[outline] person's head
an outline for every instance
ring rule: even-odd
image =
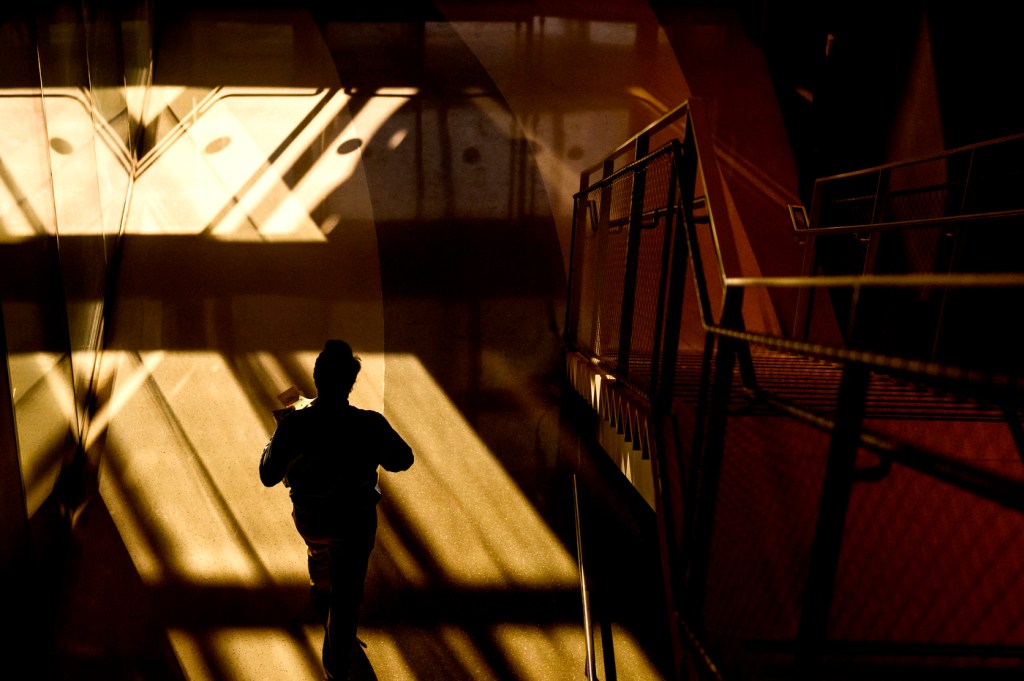
[[[351,391],[361,367],[360,359],[354,355],[352,349],[348,343],[342,340],[333,339],[327,340],[314,365],[313,378],[319,396],[334,397],[347,397]]]

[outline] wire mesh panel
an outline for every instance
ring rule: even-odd
[[[1024,267],[1019,255],[1024,244],[1024,195],[1018,189],[1024,177],[1024,136],[1014,136],[913,160],[819,180],[815,187],[813,214],[814,275],[937,275],[1022,272]],[[939,362],[963,368],[1019,372],[1022,363],[1010,347],[1021,337],[1007,312],[1020,306],[1019,293],[999,286],[970,288],[951,276],[942,284],[880,288],[832,287],[825,296],[833,308],[841,333],[841,346],[907,359]],[[811,320],[823,310],[821,294],[805,295],[802,315]],[[809,324],[796,332],[809,333]]]
[[[632,179],[632,175],[625,175],[614,183],[602,184],[577,198],[577,213],[586,217],[577,219],[576,245],[572,286],[577,290],[578,308],[574,311],[577,331],[575,342],[577,348],[612,366],[617,358],[621,317],[622,297],[628,242],[628,216]]]
[[[573,346],[590,354],[596,354],[595,323],[597,307],[596,274],[599,265],[598,256],[599,212],[599,194],[592,198],[589,194],[576,198],[572,278],[567,328],[572,336],[568,339]]]
[[[962,153],[891,167],[880,174],[882,183],[878,188],[880,208],[873,217],[872,222],[895,222],[905,220],[932,219],[960,213],[968,160]]]
[[[1024,518],[1021,513],[915,471],[896,466],[882,481],[860,483],[854,487],[842,558],[836,580],[836,594],[830,622],[830,636],[842,640],[865,641],[928,642],[946,657],[944,647],[975,645],[1024,646],[1024,556],[1020,547]]]
[[[763,644],[796,640],[801,607],[828,444],[826,435],[804,424],[782,417],[744,417],[731,420],[724,453],[715,517],[704,612],[709,644],[726,667],[725,678],[750,679],[762,678],[760,667],[765,662],[749,650]]]
[[[621,175],[609,187],[610,201],[607,218],[601,225],[604,239],[601,249],[598,289],[598,340],[597,355],[602,362],[616,368],[621,334],[623,298],[630,238],[630,218],[631,200],[636,173],[628,172]]]
[[[593,356],[636,390],[646,394],[650,387],[652,362],[660,342],[658,331],[663,316],[668,240],[667,228],[675,215],[669,206],[674,175],[671,148],[666,147],[621,170],[588,191],[577,196],[577,210],[575,259],[572,285],[577,288],[577,305],[572,312],[576,321],[576,348]]]
[[[814,226],[823,228],[875,224],[1024,209],[1024,198],[1019,190],[1024,176],[1024,136],[1015,136],[948,151],[942,154],[817,180],[812,209]]]
[[[644,189],[640,219],[633,226],[639,230],[636,260],[636,283],[633,296],[629,361],[626,371],[626,379],[632,387],[646,394],[651,386],[651,369],[655,362],[655,354],[659,349],[658,327],[663,317],[663,288],[667,274],[664,270],[667,263],[666,250],[671,244],[665,238],[673,214],[666,203],[670,194],[670,184],[673,180],[672,157],[667,153],[661,153],[650,160],[643,173]]]
[[[924,430],[912,424],[887,420],[887,410],[868,425],[870,434],[886,437],[885,446],[859,446],[850,473],[851,494],[844,523],[835,529],[839,550],[835,573],[826,575],[831,596],[825,628],[814,650],[818,666],[813,678],[883,678],[884,670],[903,669],[906,675],[893,678],[971,678],[972,668],[983,674],[999,669],[1024,670],[1024,551],[1018,546],[1024,527],[1020,490],[1024,468],[1008,430],[1000,422],[934,420]],[[837,435],[805,419],[758,411],[754,403],[741,408],[741,400],[731,402],[714,509],[713,530],[702,609],[706,643],[728,679],[794,678],[803,652],[801,625],[811,598],[807,590],[817,547],[816,528],[828,497],[824,485],[831,441]],[[818,388],[808,385],[808,378],[826,367],[800,366],[801,379],[784,371],[773,380],[759,380],[762,389],[778,395],[794,390],[811,399],[811,410],[829,415],[830,407],[812,404],[833,394],[832,377]],[[772,379],[764,357],[754,353],[760,379]],[[915,439],[916,445],[900,444],[903,435]],[[966,443],[989,443],[986,450]]]

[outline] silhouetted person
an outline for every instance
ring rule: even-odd
[[[315,362],[313,376],[318,395],[309,406],[285,415],[262,453],[259,470],[262,483],[269,488],[282,480],[290,490],[295,526],[307,545],[312,601],[325,626],[322,660],[328,679],[348,679],[367,569],[377,530],[377,505],[381,497],[378,482],[378,467],[394,472],[406,470],[413,464],[413,451],[380,413],[351,406],[347,400],[362,365],[347,342],[329,339]]]

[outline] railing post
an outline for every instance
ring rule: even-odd
[[[589,681],[596,681],[596,660],[588,584],[586,575],[583,551],[579,497],[576,474],[574,473],[572,477],[575,529],[578,565],[584,625],[586,652],[586,675]]]
[[[586,210],[580,211],[580,201],[587,202],[586,194],[581,194],[574,201],[573,207],[572,228],[570,239],[569,258],[567,280],[566,305],[563,332],[563,341],[566,347],[578,350],[579,308],[581,301],[581,285],[575,279],[583,273],[577,270],[579,262],[584,237],[582,228],[585,227],[588,214]],[[581,192],[586,191],[581,186]]]
[[[801,272],[804,277],[812,277],[816,272],[818,264],[815,235],[800,235],[801,230],[811,227],[807,214],[806,209],[803,205],[789,205],[792,226],[797,239],[801,241],[803,246],[803,252]],[[794,340],[806,342],[809,338],[815,291],[814,287],[802,287],[798,290],[795,316],[792,334]]]
[[[604,281],[602,273],[607,242],[611,209],[611,200],[612,192],[611,185],[606,185],[600,191],[600,201],[597,230],[597,243],[595,261],[595,272],[594,303],[592,311],[590,349],[596,356],[603,359],[603,351],[601,333],[601,318],[603,314],[603,297]],[[603,165],[602,179],[609,177],[613,173],[614,165],[613,160],[606,160]]]
[[[683,296],[687,271],[688,249],[685,228],[677,223],[685,218],[677,215],[677,188],[688,185],[690,197],[688,202],[692,204],[693,184],[681,185],[676,160],[678,156],[678,143],[674,142],[666,209],[661,268],[661,282],[659,286],[655,322],[651,379],[649,390],[655,410],[670,411],[675,381],[675,366],[678,354],[678,343],[682,320]]]
[[[976,149],[972,148],[970,151],[967,170],[965,175],[960,204],[958,208],[957,215],[962,215],[967,212],[969,192],[972,191],[971,182],[973,175],[975,165],[976,153]]]
[[[682,629],[680,599],[683,593],[681,578],[684,565],[680,553],[685,515],[681,510],[685,500],[681,460],[681,445],[672,409],[675,369],[681,320],[688,250],[686,236],[679,224],[683,219],[676,216],[676,208],[679,170],[676,163],[678,144],[674,143],[666,210],[661,269],[662,275],[658,295],[650,387],[652,421],[654,425],[654,446],[650,457],[655,488],[656,521],[658,526],[663,588],[667,604],[668,628],[673,656],[672,680],[681,681],[686,677],[682,667],[687,648]]]
[[[695,441],[694,448],[696,478],[695,491],[695,511],[690,527],[690,553],[692,557],[687,578],[685,597],[685,615],[700,637],[704,632],[703,612],[712,544],[714,523],[723,455],[725,448],[728,405],[732,389],[733,376],[741,341],[727,336],[717,336],[718,346],[714,361],[715,366],[709,404],[706,410],[706,425],[703,431],[703,441]],[[743,288],[734,288],[726,290],[723,314],[723,326],[738,322],[742,313]],[[708,335],[708,342],[714,342],[716,336]]]
[[[616,369],[624,375],[629,375],[629,362],[631,351],[638,269],[642,232],[643,208],[646,185],[646,167],[640,165],[632,173],[632,186],[626,260],[624,270],[622,302],[619,333],[619,344]],[[642,136],[636,140],[635,161],[647,154],[648,139]]]
[[[879,224],[885,222],[885,213],[888,196],[888,187],[891,175],[891,171],[887,169],[879,170],[875,199],[869,224]],[[874,273],[876,264],[878,249],[878,242],[881,237],[881,233],[873,230],[869,234],[862,272],[865,275]]]
[[[798,632],[797,670],[799,680],[814,681],[819,677],[822,647],[828,636],[829,616],[834,596],[835,582],[854,477],[855,463],[863,421],[869,373],[864,365],[854,363],[845,365],[841,380],[825,475],[823,483]]]

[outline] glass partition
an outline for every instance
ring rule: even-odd
[[[0,446],[3,467],[21,471],[20,478],[5,475],[0,492],[6,498],[23,497],[27,519],[34,519],[48,503],[63,512],[76,502],[75,493],[83,490],[78,474],[82,470],[91,396],[96,393],[103,340],[105,300],[132,183],[136,137],[151,70],[150,2],[119,4],[116,10],[88,2],[51,6],[47,11],[6,19],[0,25],[0,119],[6,134],[0,137],[0,307],[6,351],[7,380],[0,387],[10,399],[12,428],[2,430]]]

